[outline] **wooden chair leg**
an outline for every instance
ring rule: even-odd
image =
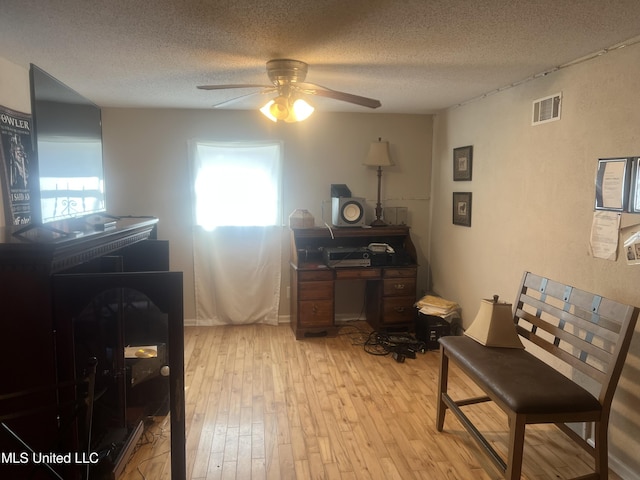
[[[440,361],[439,374],[438,389],[437,408],[436,425],[437,431],[443,431],[446,409],[448,409],[442,399],[442,395],[447,392],[448,374],[448,357],[445,355],[443,346],[440,349]]]
[[[521,476],[523,458],[524,438],[526,425],[524,416],[516,414],[514,416],[509,418],[510,429],[509,430],[509,444],[507,466],[505,473],[505,479],[510,480],[519,480]]]
[[[600,480],[608,480],[608,440],[607,423],[595,422],[594,434],[595,446],[594,458],[595,460],[595,472]]]

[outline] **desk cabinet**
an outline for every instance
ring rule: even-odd
[[[373,228],[336,228],[331,232],[325,228],[291,229],[291,327],[297,339],[309,336],[336,335],[338,327],[335,323],[335,283],[343,280],[362,280],[366,282],[366,320],[375,329],[405,328],[414,324],[417,268],[415,249],[411,241],[408,227],[386,227]],[[361,248],[373,242],[390,244],[397,254],[390,256],[382,265],[328,268],[323,259],[324,248],[343,247]]]
[[[376,329],[383,329],[391,327],[405,326],[414,322],[416,294],[416,282],[417,270],[416,266],[408,266],[403,268],[397,267],[383,268],[381,283],[368,282],[366,291],[367,309],[367,321]]]
[[[299,323],[301,328],[330,327],[333,325],[334,310],[333,276],[331,271],[301,271],[298,277],[298,293]]]

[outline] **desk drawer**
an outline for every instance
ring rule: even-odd
[[[309,300],[307,301],[299,301],[299,326],[302,327],[329,326],[333,326],[334,316],[334,305],[332,300],[321,300],[315,301]]]
[[[417,273],[417,267],[407,267],[405,268],[385,268],[383,275],[385,278],[398,277],[416,277]]]
[[[306,281],[298,283],[298,296],[299,300],[332,300],[334,293],[334,281]]]
[[[414,276],[413,278],[385,278],[383,281],[383,296],[410,296],[415,297],[416,285],[416,280]]]
[[[373,279],[380,278],[381,274],[381,269],[377,268],[361,267],[356,269],[346,268],[336,268],[336,279]]]
[[[326,269],[325,270],[303,271],[298,271],[298,280],[303,282],[310,281],[319,281],[326,280],[328,281],[333,280],[333,271]]]
[[[388,297],[383,299],[383,324],[392,323],[410,323],[414,321],[414,317],[416,313],[416,309],[414,307],[415,300],[414,296],[408,296],[404,297]]]

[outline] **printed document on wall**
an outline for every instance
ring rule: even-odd
[[[632,265],[640,265],[640,232],[635,232],[628,238],[624,242],[624,248],[627,260],[627,264]]]
[[[594,214],[591,231],[590,244],[593,257],[615,261],[617,258],[618,236],[621,216],[619,213],[606,211],[596,211]]]

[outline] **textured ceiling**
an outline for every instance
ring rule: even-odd
[[[206,91],[195,89],[197,84],[268,83],[264,63],[271,58],[293,58],[309,63],[308,81],[342,91],[379,99],[383,105],[375,112],[400,113],[429,113],[466,101],[639,36],[640,0],[489,0],[472,2],[468,0],[199,0],[0,0],[0,56],[26,68],[32,62],[101,106],[205,108],[252,90]],[[314,98],[316,106],[328,111],[372,111],[335,100]],[[254,108],[265,102],[263,98],[253,96],[225,108]]]

